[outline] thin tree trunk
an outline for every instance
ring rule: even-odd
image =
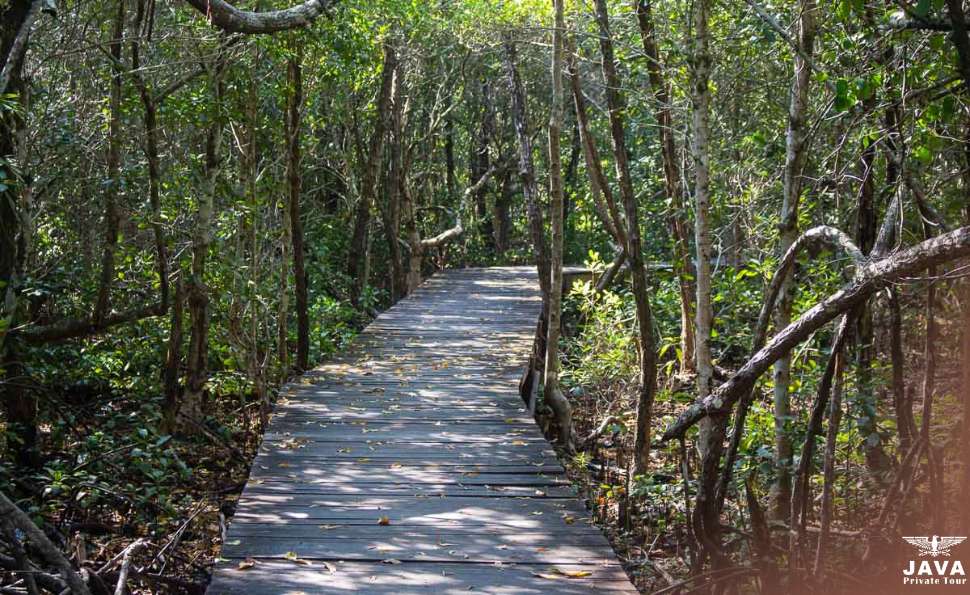
[[[226,56],[224,47],[220,47],[213,63],[210,67],[210,90],[212,94],[212,106],[216,111],[206,132],[204,172],[205,180],[197,211],[192,243],[191,279],[188,285],[187,298],[191,322],[185,386],[178,416],[189,421],[201,419],[204,409],[204,391],[208,373],[209,292],[205,280],[207,262],[211,241],[217,186],[222,158],[223,118],[221,112],[225,87]]]
[[[603,171],[600,157],[593,137],[590,131],[586,103],[582,90],[582,83],[574,48],[572,43],[567,43],[568,51],[567,62],[570,73],[570,83],[584,160],[588,173],[593,209],[620,251],[624,251],[627,243],[626,225],[615,200],[606,177]]]
[[[652,314],[648,294],[646,270],[643,262],[638,204],[630,173],[629,156],[625,142],[625,125],[626,105],[620,90],[621,86],[616,68],[606,0],[595,0],[596,18],[600,34],[599,39],[602,58],[602,69],[606,86],[605,94],[609,113],[611,138],[616,172],[627,227],[620,234],[626,236],[625,246],[630,266],[638,328],[640,369],[636,427],[631,481],[648,471],[651,436],[652,413],[656,384],[656,346],[653,330]],[[618,218],[615,222],[619,228],[621,224]]]
[[[562,81],[564,20],[562,0],[553,0],[555,19],[553,31],[552,70],[552,92],[550,116],[548,130],[551,238],[550,265],[549,320],[547,328],[544,387],[544,402],[553,409],[559,430],[559,441],[569,450],[573,450],[572,429],[572,408],[559,387],[559,358],[558,345],[561,327],[563,268],[564,191],[563,185],[560,141],[563,113],[563,85]]]
[[[840,350],[837,355],[831,401],[829,408],[829,421],[826,436],[825,450],[823,468],[823,483],[822,500],[820,516],[820,532],[818,540],[814,565],[814,573],[815,577],[821,577],[824,571],[824,564],[833,515],[833,495],[835,472],[836,447],[842,412],[844,354]]]
[[[794,71],[792,84],[786,138],[786,157],[783,175],[783,199],[780,220],[779,254],[785,254],[798,236],[797,226],[799,205],[802,191],[802,173],[805,165],[807,135],[806,120],[808,114],[811,77],[811,67],[808,62],[813,55],[816,32],[815,0],[800,0],[798,8],[799,22],[798,50],[794,56]],[[775,424],[775,480],[771,487],[772,517],[778,520],[787,520],[790,514],[792,448],[790,430],[787,426],[791,413],[789,389],[790,381],[791,357],[787,355],[776,362],[774,369],[773,403]],[[791,322],[793,299],[793,273],[789,272],[783,280],[775,322],[776,328],[781,329]]]
[[[151,211],[151,226],[154,238],[156,253],[156,268],[159,284],[159,300],[157,314],[163,315],[169,307],[169,278],[168,243],[163,229],[160,193],[161,181],[161,162],[159,154],[159,129],[157,121],[157,102],[141,75],[140,50],[141,27],[145,17],[146,0],[139,0],[137,4],[135,27],[131,41],[132,69],[133,76],[143,107],[143,125],[145,133],[144,151],[148,167],[149,203]]]
[[[177,417],[182,398],[182,389],[179,380],[182,362],[182,353],[185,293],[181,270],[177,270],[175,274],[175,291],[170,312],[169,335],[167,344],[165,364],[163,372],[164,406],[165,425],[166,431],[171,432],[177,428]]]
[[[483,79],[481,83],[481,123],[476,145],[474,150],[476,154],[471,163],[475,165],[470,179],[473,183],[480,178],[491,166],[491,161],[489,153],[489,144],[494,134],[494,111],[493,104],[494,100],[489,79]],[[479,232],[490,252],[495,253],[494,238],[494,227],[487,201],[487,187],[484,186],[475,193],[474,199],[475,211],[479,221]]]
[[[413,236],[418,232],[413,220],[413,206],[410,202],[410,195],[407,184],[403,151],[404,145],[404,114],[406,103],[403,86],[404,82],[404,71],[403,64],[399,64],[393,80],[391,105],[389,150],[390,168],[387,187],[387,221],[385,225],[388,238],[393,282],[393,298],[398,299],[412,292],[410,270],[416,255],[419,274],[421,258],[419,241],[415,242]],[[400,244],[400,227],[403,219],[404,224],[405,238],[409,248],[408,266],[405,266]],[[414,254],[416,244],[418,254]]]
[[[877,430],[877,407],[873,384],[872,366],[874,333],[871,307],[867,305],[863,310],[857,322],[856,339],[856,366],[857,406],[862,412],[858,424],[860,433],[864,441],[863,447],[867,467],[878,480],[889,469],[890,461],[882,447]],[[856,242],[863,254],[869,254],[874,248],[877,231],[875,195],[875,173],[876,143],[871,143],[863,148],[860,160],[860,174],[861,184],[859,188],[856,227]],[[876,107],[876,98],[875,94],[863,103],[867,112]]]
[[[710,7],[708,0],[696,0],[693,11],[694,39],[691,59],[692,151],[695,181],[695,242],[697,270],[696,301],[695,352],[698,398],[705,401],[712,391],[713,366],[710,342],[712,332],[713,316],[711,301],[712,283],[711,275],[710,182],[709,112],[710,96],[709,82],[711,63],[708,22]],[[695,561],[695,572],[700,571],[706,558],[710,557],[717,569],[726,562],[721,551],[719,513],[716,493],[720,459],[726,430],[726,416],[722,413],[714,413],[701,422],[698,440],[701,464],[695,507],[692,522],[695,536],[701,544],[701,554]]]
[[[794,567],[800,566],[799,560],[802,554],[811,499],[810,490],[810,477],[812,473],[815,453],[816,437],[822,433],[822,425],[832,392],[833,383],[839,368],[843,350],[858,312],[852,312],[845,315],[835,334],[829,358],[818,387],[816,396],[812,406],[810,417],[799,458],[799,463],[794,476],[789,524],[790,532],[790,565]]]
[[[909,451],[917,435],[912,409],[912,404],[907,393],[904,374],[905,370],[905,358],[903,350],[902,331],[902,317],[898,293],[893,287],[890,291],[890,341],[892,373],[892,384],[894,411],[897,422],[897,431],[899,439],[899,451],[904,453]]]
[[[532,143],[528,128],[528,117],[525,92],[517,68],[516,48],[510,37],[506,36],[504,40],[504,53],[510,93],[512,100],[512,116],[519,147],[519,172],[529,223],[529,227],[539,279],[542,302],[542,306],[537,326],[530,362],[520,383],[520,392],[530,406],[535,407],[532,396],[542,372],[545,358],[550,291],[550,267],[549,250],[545,238],[543,218],[538,202],[532,150]]]
[[[445,119],[444,128],[445,126],[445,143],[446,187],[449,198],[455,196],[457,185],[455,171],[454,132],[454,121],[450,113]]]
[[[16,184],[6,183],[0,191],[0,400],[13,441],[19,445],[14,454],[17,463],[32,466],[40,462],[36,448],[38,434],[37,421],[37,404],[34,394],[24,389],[20,377],[23,372],[18,351],[14,342],[9,340],[9,329],[14,328],[20,323],[18,298],[19,282],[18,262],[23,258],[21,240],[25,233]],[[0,60],[9,76],[5,92],[21,97],[24,91],[23,66],[26,41],[17,52],[15,45],[22,27],[27,26],[32,4],[29,0],[12,0],[0,7]],[[8,180],[18,179],[6,164],[15,161],[18,154],[19,133],[25,123],[17,113],[9,113],[0,118],[0,165]]]
[[[109,90],[107,152],[106,156],[107,182],[104,189],[104,222],[105,234],[101,260],[101,267],[98,293],[92,319],[96,325],[101,323],[109,312],[111,290],[115,276],[115,256],[118,240],[120,224],[120,215],[118,205],[120,186],[121,147],[120,130],[121,125],[122,73],[113,67]],[[112,38],[109,44],[109,52],[113,61],[121,63],[127,1],[119,0],[113,27]]]
[[[383,67],[380,91],[378,96],[374,127],[370,141],[360,187],[360,194],[355,211],[353,231],[348,258],[348,273],[353,281],[351,301],[355,306],[359,305],[359,300],[367,284],[369,230],[371,218],[371,208],[375,201],[379,171],[383,158],[384,139],[389,116],[393,76],[397,66],[397,56],[390,40],[385,40],[383,47]]]
[[[647,60],[647,71],[654,102],[654,114],[659,130],[661,154],[663,165],[666,198],[669,204],[668,225],[672,235],[674,262],[674,273],[677,277],[681,308],[681,371],[687,373],[695,371],[694,352],[694,285],[695,271],[690,255],[688,232],[689,224],[684,203],[677,147],[674,135],[672,108],[668,83],[666,79],[655,36],[651,0],[634,0],[642,44]]]
[[[277,354],[280,382],[284,382],[290,374],[291,368],[289,334],[290,300],[289,285],[289,268],[286,264],[289,260],[289,252],[292,246],[292,226],[290,221],[291,211],[284,205],[281,214],[280,268],[279,287],[279,300],[277,318]]]
[[[287,159],[288,205],[295,291],[295,302],[297,321],[297,351],[295,368],[298,373],[309,369],[309,324],[307,275],[305,265],[304,235],[301,214],[301,115],[303,100],[302,68],[300,62],[302,55],[302,50],[298,56],[289,59],[287,65],[289,91],[287,101]]]

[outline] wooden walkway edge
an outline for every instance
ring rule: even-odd
[[[528,594],[537,593],[636,593],[602,533],[592,525],[556,457],[518,397],[517,380],[528,355],[540,302],[534,269],[512,267],[443,271],[424,283],[416,292],[373,320],[342,356],[310,372],[277,406],[232,522],[208,594],[372,593],[377,594],[460,593]]]

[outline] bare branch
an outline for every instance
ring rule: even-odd
[[[258,34],[264,34],[304,27],[310,24],[334,4],[334,0],[310,0],[290,8],[265,12],[248,11],[239,9],[223,0],[186,0],[186,2],[205,15],[212,25],[227,32]]]
[[[455,226],[431,238],[421,239],[421,244],[423,248],[434,248],[445,244],[458,237],[464,233],[464,227],[461,218],[460,207]],[[466,189],[462,197],[462,204],[481,189],[488,181],[496,169],[493,165],[484,173],[480,179],[471,186]]]

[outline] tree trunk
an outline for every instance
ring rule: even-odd
[[[121,123],[122,73],[113,67],[109,90],[108,110],[109,114],[106,161],[107,178],[104,190],[104,244],[102,250],[99,287],[92,319],[95,324],[100,324],[109,312],[111,290],[115,276],[115,256],[118,240],[120,224],[120,215],[117,203],[120,189],[121,146],[120,131]],[[109,44],[109,54],[115,63],[121,64],[127,0],[119,0],[112,31],[112,38]]]
[[[24,389],[20,377],[23,371],[15,341],[11,340],[8,331],[18,325],[18,298],[19,284],[18,263],[24,256],[21,252],[21,240],[23,233],[17,179],[14,172],[5,165],[17,161],[19,132],[24,125],[23,119],[15,112],[0,113],[0,170],[5,176],[5,182],[0,190],[0,395],[8,428],[17,444],[14,458],[19,464],[32,466],[40,462],[36,449],[38,433],[37,424],[37,403],[33,394]],[[5,93],[21,96],[24,90],[23,67],[26,42],[18,52],[15,45],[20,29],[27,24],[32,4],[29,0],[11,0],[0,8],[0,62],[10,74]]]
[[[455,170],[454,131],[454,121],[450,113],[445,119],[444,128],[445,126],[445,145],[446,187],[449,198],[455,196],[457,186]]]
[[[835,368],[831,402],[829,408],[829,418],[825,445],[823,469],[823,486],[820,519],[820,532],[818,540],[814,565],[814,574],[817,578],[822,576],[824,569],[823,565],[828,545],[828,541],[833,515],[833,493],[835,474],[835,463],[837,440],[841,421],[842,407],[844,355],[841,351],[836,354],[837,359]]]
[[[559,387],[559,353],[558,348],[561,326],[563,270],[564,189],[563,185],[560,141],[563,113],[563,85],[562,81],[564,20],[562,0],[553,0],[555,21],[553,31],[552,70],[552,96],[548,130],[551,238],[549,302],[549,320],[547,332],[543,394],[545,403],[553,410],[559,430],[559,442],[569,450],[574,448],[572,441],[572,407]]]
[[[190,318],[190,338],[186,366],[186,378],[182,402],[179,409],[179,417],[190,423],[184,427],[191,430],[193,421],[200,422],[204,412],[204,391],[208,376],[209,290],[205,281],[207,259],[210,247],[218,179],[220,174],[223,127],[222,107],[225,87],[224,78],[226,67],[225,49],[220,47],[210,69],[210,90],[212,94],[212,106],[216,111],[206,132],[204,172],[204,185],[198,205],[192,242],[191,278],[187,290],[187,299]]]
[[[405,103],[403,88],[403,66],[399,65],[394,77],[392,88],[389,143],[388,147],[390,166],[386,187],[387,202],[384,227],[386,232],[391,264],[392,300],[396,301],[409,293],[407,269],[404,265],[400,242],[400,229],[402,218],[407,219],[410,215],[410,205],[405,205],[404,188],[406,184],[403,159],[404,127],[403,123]]]
[[[389,39],[384,41],[383,48],[383,69],[380,89],[377,102],[377,111],[360,186],[360,193],[355,212],[353,232],[350,247],[348,272],[353,282],[351,301],[355,306],[359,305],[360,298],[367,284],[368,260],[368,237],[371,218],[371,208],[375,201],[379,171],[383,158],[384,139],[389,115],[393,77],[394,73],[397,68],[397,55]]]
[[[603,170],[595,140],[590,132],[586,103],[582,90],[582,83],[573,44],[568,43],[567,63],[569,68],[571,88],[577,123],[585,163],[588,173],[593,210],[621,252],[625,252],[627,242],[626,225],[614,198],[613,194]]]
[[[809,106],[808,102],[812,70],[808,62],[813,54],[816,31],[815,0],[799,0],[799,28],[798,49],[794,56],[794,70],[790,101],[786,139],[786,157],[783,175],[783,200],[781,210],[778,255],[785,254],[798,236],[797,224],[807,140],[806,120]],[[791,361],[789,354],[775,363],[773,403],[775,424],[775,478],[771,488],[772,514],[775,520],[787,520],[790,514],[792,447],[790,433],[787,423],[791,413],[789,389]],[[792,293],[793,271],[789,271],[783,280],[775,321],[776,329],[785,328],[791,321],[793,298]]]
[[[140,31],[136,31],[131,42],[132,67],[131,71],[142,103],[143,111],[143,125],[145,134],[144,149],[148,169],[149,203],[151,211],[151,226],[154,238],[156,253],[156,268],[159,284],[159,300],[157,314],[163,315],[169,307],[169,278],[168,245],[162,224],[162,217],[160,193],[161,181],[161,162],[159,154],[159,129],[157,121],[157,103],[141,74],[140,49]],[[134,26],[136,30],[141,27],[145,17],[146,0],[138,0]]]
[[[277,318],[277,352],[279,380],[282,384],[289,376],[291,372],[289,332],[290,301],[289,284],[289,268],[287,264],[289,258],[289,252],[292,246],[292,226],[290,221],[291,211],[284,205],[281,215],[280,266],[279,289],[279,298]]]
[[[303,372],[309,368],[309,323],[307,275],[305,265],[304,235],[301,214],[301,188],[302,184],[301,167],[301,115],[303,100],[302,70],[300,63],[302,56],[302,50],[297,57],[290,58],[287,63],[288,83],[289,90],[287,100],[287,159],[288,205],[295,291],[295,303],[297,319],[297,350],[295,367],[297,372]]]
[[[678,151],[674,134],[672,109],[669,90],[656,41],[650,0],[634,0],[642,43],[647,60],[647,71],[654,102],[654,114],[659,130],[665,184],[664,188],[669,210],[667,219],[673,242],[674,272],[677,278],[681,307],[681,371],[688,374],[696,369],[692,355],[694,351],[694,282],[695,274],[693,262],[690,257],[688,234],[689,223],[683,197]]]
[[[494,133],[494,110],[493,105],[494,99],[488,79],[483,79],[481,83],[481,123],[476,145],[474,149],[476,156],[471,162],[474,167],[469,180],[473,183],[480,178],[492,166],[489,151],[489,144]],[[489,252],[494,254],[495,250],[494,239],[494,228],[487,202],[487,186],[484,186],[475,193],[474,200],[475,210],[479,223],[479,232]]]
[[[509,248],[511,235],[511,226],[510,210],[513,199],[513,182],[510,167],[503,167],[499,193],[496,195],[493,205],[493,223],[495,236],[494,240],[496,257],[501,258]]]
[[[169,328],[169,336],[167,344],[165,365],[163,370],[164,410],[164,426],[166,431],[170,433],[176,430],[178,426],[177,417],[182,398],[182,387],[178,381],[182,363],[182,353],[185,293],[181,270],[177,270],[175,280],[175,292],[171,306]]]
[[[542,303],[530,362],[520,383],[520,392],[532,408],[532,395],[542,371],[545,359],[550,291],[550,265],[549,252],[545,238],[542,212],[539,208],[532,152],[532,143],[528,128],[528,117],[525,93],[516,65],[516,49],[510,37],[506,36],[504,40],[505,60],[510,93],[512,100],[512,115],[519,147],[519,172],[523,194],[525,199],[530,232],[539,279]]]
[[[652,313],[648,295],[646,271],[643,261],[639,219],[638,202],[633,187],[629,164],[629,156],[625,142],[625,127],[626,105],[620,90],[621,84],[616,68],[606,0],[595,0],[596,17],[600,34],[599,38],[602,57],[602,69],[606,88],[605,93],[609,114],[611,138],[616,174],[626,222],[626,229],[621,229],[622,223],[618,217],[615,222],[621,237],[626,237],[625,249],[629,260],[638,327],[640,370],[636,428],[631,481],[648,471],[651,436],[652,410],[656,386],[656,345],[653,333]]]
[[[899,451],[904,453],[909,451],[917,435],[912,409],[912,405],[905,385],[905,360],[902,337],[902,316],[897,289],[893,288],[890,291],[890,340],[892,375],[892,384],[894,411],[897,422],[897,431],[899,439]]]
[[[697,373],[697,392],[700,400],[706,400],[712,392],[713,366],[710,342],[712,332],[713,314],[711,301],[712,283],[711,277],[712,243],[710,224],[710,174],[709,117],[710,91],[709,84],[711,61],[708,22],[710,7],[709,0],[696,0],[693,9],[694,38],[691,59],[692,151],[695,173],[695,234],[697,273],[696,292],[695,362]],[[712,557],[717,568],[721,565],[719,512],[717,507],[716,488],[721,453],[725,433],[726,417],[722,412],[709,416],[701,423],[698,444],[702,461],[695,507],[692,521],[695,535],[702,545],[702,554],[699,558],[694,571],[699,570],[705,557]]]
[[[857,323],[856,336],[856,367],[857,405],[863,412],[858,423],[859,431],[864,441],[863,448],[865,455],[867,467],[878,480],[889,468],[891,462],[883,449],[877,430],[877,406],[873,385],[872,363],[874,335],[872,309],[867,305],[863,309]],[[869,254],[873,249],[877,232],[877,222],[875,194],[875,173],[876,143],[871,143],[863,148],[859,163],[860,167],[859,177],[862,181],[859,188],[856,227],[856,242],[863,254]],[[864,104],[866,112],[875,109],[876,97],[874,93]]]

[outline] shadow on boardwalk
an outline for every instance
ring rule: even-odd
[[[313,371],[278,406],[236,511],[209,593],[285,594],[290,593],[635,593],[606,539],[590,521],[556,458],[517,395],[517,381],[530,348],[539,299],[534,271],[524,268],[491,268],[444,271],[426,282],[418,291],[377,318],[342,356]]]

